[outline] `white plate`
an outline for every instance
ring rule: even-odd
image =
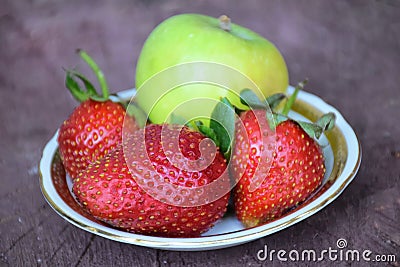
[[[323,145],[327,170],[324,180],[324,187],[314,196],[285,216],[264,225],[248,229],[244,228],[236,218],[233,212],[229,212],[223,219],[201,237],[195,238],[163,238],[130,233],[113,228],[96,220],[82,210],[72,196],[69,188],[70,180],[65,174],[57,156],[57,132],[46,145],[39,165],[41,190],[46,200],[57,213],[66,220],[76,226],[94,234],[117,241],[142,246],[168,250],[193,251],[218,249],[242,244],[274,233],[301,221],[317,212],[326,206],[339,196],[356,175],[361,161],[361,147],[356,135],[351,127],[345,120],[338,110],[326,103],[318,97],[307,92],[301,91],[290,115],[296,118],[303,118],[314,121],[323,113],[332,112],[336,114],[336,127],[328,132],[318,141]],[[128,99],[134,94],[135,90],[127,90],[119,93],[120,98]],[[288,87],[288,93],[293,92],[293,87]]]

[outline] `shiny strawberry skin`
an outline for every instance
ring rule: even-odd
[[[110,100],[102,102],[96,101],[90,99],[81,103],[73,112],[68,119],[64,121],[60,128],[58,136],[59,150],[65,168],[69,175],[74,179],[78,176],[79,172],[85,170],[88,165],[103,157],[111,151],[122,142],[122,131],[125,115],[125,110],[121,105]],[[130,129],[137,129],[134,119],[128,116],[127,122]]]
[[[269,171],[262,174],[265,178],[260,186],[254,191],[250,193],[249,186],[258,165],[261,150],[268,145],[261,142],[261,128],[268,127],[266,121],[261,121],[258,126],[255,114],[260,118],[265,118],[265,110],[256,110],[243,113],[241,118],[245,126],[241,128],[238,123],[238,129],[236,134],[231,171],[235,179],[239,180],[234,191],[234,200],[237,217],[247,227],[257,226],[280,217],[288,210],[294,207],[306,199],[320,186],[325,173],[324,157],[321,149],[317,142],[306,134],[306,133],[296,122],[289,120],[279,123],[276,128],[276,140],[275,149],[272,155],[272,163]]]
[[[130,232],[157,236],[176,237],[190,237],[197,236],[206,231],[223,216],[227,208],[229,193],[210,203],[201,206],[187,207],[176,206],[157,200],[144,191],[132,177],[132,173],[125,160],[123,146],[118,146],[114,151],[96,163],[89,165],[86,171],[82,172],[74,184],[73,191],[81,205],[96,218],[105,222],[115,227],[124,229]],[[220,177],[227,167],[226,162],[221,154],[217,153],[212,163],[205,169],[198,171],[183,171],[173,165],[166,156],[168,148],[168,137],[163,136],[162,143],[167,144],[164,151],[161,144],[161,125],[148,125],[146,129],[146,148],[152,167],[143,161],[146,157],[141,149],[134,149],[137,157],[129,161],[135,171],[135,175],[140,175],[150,180],[152,175],[159,175],[172,184],[186,186],[191,188],[210,183]],[[179,136],[179,146],[184,156],[193,159],[200,155],[199,144],[205,137],[201,134],[184,127]],[[125,139],[124,144],[134,145],[142,131],[137,131]],[[229,179],[227,173],[222,177],[229,187]]]

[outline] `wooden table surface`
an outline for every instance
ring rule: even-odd
[[[280,1],[156,1],[84,1],[38,0],[24,1],[0,0],[0,168],[1,172],[0,201],[0,266],[254,266],[265,265],[278,266],[283,263],[278,260],[261,262],[255,254],[267,244],[269,249],[300,250],[335,247],[339,238],[347,239],[349,249],[369,250],[376,254],[395,254],[398,261],[389,263],[394,266],[400,266],[400,122],[400,1],[393,0],[322,1],[318,0]],[[106,74],[113,92],[133,87],[136,60],[146,37],[156,25],[169,16],[187,12],[201,13],[216,16],[228,13],[234,22],[251,28],[275,43],[282,52],[288,65],[292,85],[307,76],[310,80],[307,90],[319,96],[339,109],[355,130],[361,142],[363,153],[362,165],[356,178],[337,200],[315,215],[287,229],[247,244],[215,251],[199,252],[169,252],[115,242],[80,230],[57,215],[45,201],[39,186],[38,163],[43,147],[76,104],[64,87],[64,67],[76,66],[89,73],[75,53],[75,48],[84,48],[95,58]],[[325,259],[320,265],[366,266],[372,264],[363,262],[333,262]],[[290,262],[285,265],[312,265],[312,262]]]

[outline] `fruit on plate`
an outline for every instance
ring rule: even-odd
[[[166,83],[160,82],[159,86],[145,87],[145,82],[154,75],[178,64],[193,62],[204,62],[219,63],[228,67],[216,75],[224,79],[236,80],[238,75],[232,75],[228,68],[233,68],[253,82],[256,86],[252,88],[259,97],[265,97],[278,92],[284,92],[288,85],[288,73],[285,61],[276,46],[255,32],[231,22],[227,16],[221,16],[219,19],[197,14],[180,14],[167,19],[157,26],[151,33],[144,44],[137,63],[136,72],[136,87],[138,91],[137,100],[140,107],[146,112],[153,123],[162,123],[166,121],[168,114],[176,110],[178,106],[185,102],[193,99],[208,98],[217,100],[204,103],[194,102],[180,109],[176,114],[188,119],[195,117],[198,111],[205,116],[209,115],[220,98],[227,97],[232,104],[238,107],[245,107],[240,103],[239,92],[245,87],[243,82],[231,84],[229,89],[237,93],[230,92],[221,86],[206,84],[191,84],[178,86],[161,97],[153,90],[160,90]],[[170,68],[168,79],[179,81],[186,78],[187,73],[180,71],[173,72]],[[203,68],[199,65],[202,70],[193,70],[197,73],[202,71],[207,75],[212,75],[210,68]],[[260,92],[255,89],[258,85]]]
[[[199,206],[192,206],[172,205],[162,200],[158,200],[145,191],[141,185],[143,181],[154,189],[153,192],[168,196],[168,191],[154,178],[158,177],[171,184],[183,186],[185,188],[193,188],[209,184],[217,179],[224,185],[229,187],[229,179],[226,170],[226,162],[221,153],[214,153],[206,146],[202,150],[200,143],[204,140],[205,136],[184,126],[150,124],[142,130],[135,131],[124,138],[123,144],[119,146],[100,161],[90,164],[84,172],[80,173],[73,186],[73,191],[79,202],[86,210],[96,218],[118,228],[131,232],[158,236],[177,237],[189,237],[198,236],[207,230],[224,215],[228,204],[229,192],[213,202]],[[179,135],[179,149],[186,159],[195,160],[204,155],[211,153],[215,154],[212,163],[203,170],[183,170],[175,165],[185,164],[183,159],[172,162],[168,157],[171,152],[173,139]],[[184,190],[172,192],[174,199],[186,197]]]
[[[63,123],[60,128],[58,136],[59,150],[64,167],[70,176],[75,179],[82,170],[85,170],[88,165],[103,157],[111,151],[122,142],[122,129],[126,112],[123,106],[119,103],[114,102],[109,99],[109,91],[103,75],[93,60],[88,56],[86,52],[79,50],[79,54],[90,65],[97,75],[102,89],[102,95],[98,94],[92,84],[81,74],[73,70],[67,70],[66,77],[66,86],[74,97],[81,103]],[[134,118],[128,116],[125,122],[129,128],[133,130],[137,128]],[[78,82],[79,79],[86,87],[86,92],[82,89]]]
[[[287,117],[287,113],[293,103],[298,91],[304,84],[300,84],[286,103],[282,114],[270,113],[260,108],[243,112],[240,117],[243,124],[237,123],[237,128],[231,166],[231,173],[238,182],[234,190],[234,199],[235,209],[238,219],[247,227],[253,227],[278,218],[291,209],[311,196],[320,186],[325,173],[324,157],[321,148],[314,138],[319,138],[323,131],[333,127],[335,117],[333,113],[329,113],[321,117],[315,124],[303,122],[297,122]],[[275,147],[269,160],[260,156],[268,145],[261,140],[266,127],[275,128]],[[252,188],[251,183],[257,178],[262,180],[257,188]],[[259,102],[258,107],[263,103]]]

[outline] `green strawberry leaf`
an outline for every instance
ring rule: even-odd
[[[250,107],[254,109],[268,109],[268,106],[272,109],[276,108],[281,102],[283,100],[287,97],[286,96],[285,94],[281,93],[274,94],[266,98],[265,101],[261,101],[258,97],[252,90],[248,89],[243,89],[240,94],[241,103]]]
[[[270,129],[275,130],[275,129],[277,125],[276,121],[274,117],[274,114],[268,110],[266,112],[266,118],[269,125]]]
[[[270,129],[275,130],[277,125],[284,121],[288,120],[289,119],[288,117],[278,113],[275,113],[271,111],[267,110],[266,113],[266,118],[269,125]]]
[[[335,123],[336,116],[333,112],[329,112],[329,113],[323,115],[314,123],[302,122],[298,122],[299,124],[308,135],[313,138],[319,139],[323,132],[331,129],[334,127]]]
[[[248,88],[244,89],[240,92],[240,99],[241,103],[250,107],[254,109],[265,109],[267,108],[267,104],[266,102],[262,102],[254,92],[250,89],[246,89]]]
[[[330,113],[325,114],[318,119],[315,124],[319,125],[323,130],[324,131],[330,130],[334,127],[335,123],[336,115],[332,112],[328,112]]]
[[[218,138],[214,130],[204,125],[200,124],[197,125],[197,126],[200,132],[214,141],[215,145],[219,147],[220,146]]]
[[[98,96],[98,94],[92,83],[83,75],[80,73],[74,70],[69,70],[70,74],[74,77],[76,77],[80,79],[83,83],[85,86],[86,90],[90,97],[91,96]]]
[[[168,122],[171,124],[183,125],[187,124],[187,120],[184,118],[178,115],[173,112],[172,112],[169,117]]]
[[[323,132],[331,129],[334,127],[335,123],[336,116],[333,112],[329,112],[329,113],[323,115],[314,123],[305,122],[299,121],[298,123],[302,128],[310,137],[314,138],[319,139]]]
[[[74,70],[67,70],[66,83],[67,88],[69,89],[71,93],[78,101],[82,102],[90,98],[94,100],[102,102],[108,100],[108,98],[104,98],[104,97],[99,95],[93,85],[85,76],[78,72]],[[77,79],[81,81],[85,87],[85,92],[79,85],[76,81]]]
[[[71,94],[77,101],[82,102],[88,99],[89,97],[87,93],[83,91],[73,77],[72,73],[70,71],[66,70],[66,74],[65,85],[70,92]]]
[[[271,110],[273,110],[280,104],[282,100],[286,99],[288,97],[285,94],[281,93],[276,93],[266,98],[266,101],[269,106]]]
[[[229,160],[231,155],[231,149],[229,149],[229,150],[223,153],[223,154],[225,158],[225,159]]]
[[[211,115],[210,127],[214,132],[221,151],[225,156],[229,156],[230,154],[229,152],[231,148],[234,136],[235,130],[235,110],[232,105],[227,98],[224,97],[215,107]]]
[[[298,123],[301,127],[310,137],[318,139],[322,135],[323,131],[323,130],[319,125],[307,122],[299,121],[298,122]]]

